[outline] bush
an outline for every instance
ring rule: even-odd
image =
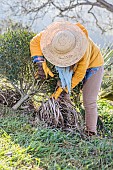
[[[104,74],[102,85],[102,89],[101,98],[103,98],[113,101],[113,78],[112,74],[113,70],[113,48],[112,46],[106,50],[105,48],[105,51],[103,53],[105,63],[104,66],[104,71],[105,69]]]
[[[1,73],[3,77],[5,77],[12,82],[16,82],[16,83],[22,78],[24,74],[26,75],[28,74],[26,74],[28,70],[27,69],[29,64],[31,64],[29,47],[29,43],[31,39],[34,35],[35,34],[26,30],[23,30],[19,29],[21,30],[16,30],[14,31],[8,30],[8,32],[7,32],[2,35],[1,36],[0,57],[0,68],[1,66],[0,75]]]
[[[0,37],[1,44],[0,49],[0,68],[1,68],[0,72],[0,76],[4,78],[12,85],[16,92],[18,92],[21,97],[21,101],[17,107],[15,109],[21,105],[21,103],[29,97],[29,94],[27,94],[31,91],[32,85],[34,85],[35,80],[34,77],[34,68],[31,60],[29,46],[30,41],[35,34],[24,29],[19,29],[17,30],[9,30]]]

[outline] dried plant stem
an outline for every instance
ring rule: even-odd
[[[42,103],[40,107],[37,112],[37,116],[49,126],[52,127],[56,127],[68,130],[75,130],[75,129],[79,131],[83,130],[83,125],[84,123],[83,118],[80,113],[77,112],[75,106],[67,100],[61,98],[58,100],[56,100],[52,98],[47,101]]]

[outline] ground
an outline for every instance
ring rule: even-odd
[[[113,170],[113,152],[112,127],[113,129],[112,123],[113,117],[112,112],[113,106],[103,101],[98,103],[100,108],[99,112],[103,119],[106,131],[104,137],[100,135],[101,136],[95,136],[91,138],[82,138],[79,133],[69,133],[64,132],[59,129],[53,129],[45,127],[42,123],[38,123],[38,124],[34,126],[30,123],[31,115],[26,114],[18,112],[19,111],[14,112],[9,108],[1,106],[0,111],[1,109],[0,120],[0,156],[0,169],[3,170],[35,170],[41,169],[46,170],[85,170],[89,169],[94,170],[92,169],[101,170],[99,169],[106,170]]]

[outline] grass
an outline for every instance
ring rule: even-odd
[[[107,133],[107,135],[111,133],[113,136],[113,101],[111,105],[108,101],[104,100],[100,100],[98,103],[99,113],[101,116],[104,123],[105,129]]]
[[[39,170],[38,166],[36,165],[37,163],[37,159],[39,163],[40,160],[35,158],[34,160],[31,155],[28,154],[26,148],[21,148],[19,144],[14,144],[16,143],[12,142],[11,137],[2,129],[0,129],[0,137],[1,135],[0,142],[0,170],[26,170],[24,169],[29,170],[33,169],[35,170]]]
[[[30,169],[34,170],[40,168],[44,170],[87,170],[91,169],[102,170],[113,170],[113,141],[111,137],[95,137],[91,138],[83,139],[81,137],[78,133],[72,134],[74,133],[66,133],[61,131],[57,129],[53,129],[47,128],[39,124],[34,127],[30,124],[30,115],[24,114],[17,112],[13,112],[12,110],[5,107],[1,107],[0,130],[0,170],[25,170]],[[109,109],[106,110],[108,104],[103,101],[99,103],[100,108],[99,112],[105,119],[109,114],[109,118],[105,121],[105,125],[110,134],[113,128],[111,124],[112,116],[111,112],[113,107],[109,105]],[[102,108],[104,108],[103,112],[101,113]],[[110,119],[110,123],[108,122]]]

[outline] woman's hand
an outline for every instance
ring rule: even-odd
[[[49,74],[51,77],[54,77],[54,75],[48,67],[46,63],[46,61],[42,62],[38,62],[36,63],[37,65],[37,69],[38,69],[36,73],[35,74],[35,79],[39,78],[44,79],[46,78],[47,80]]]
[[[45,79],[46,77],[45,73],[44,72],[43,67],[41,61],[39,64],[37,61],[36,65],[37,63],[37,71],[34,76],[35,76],[35,79],[40,78],[41,79]]]

